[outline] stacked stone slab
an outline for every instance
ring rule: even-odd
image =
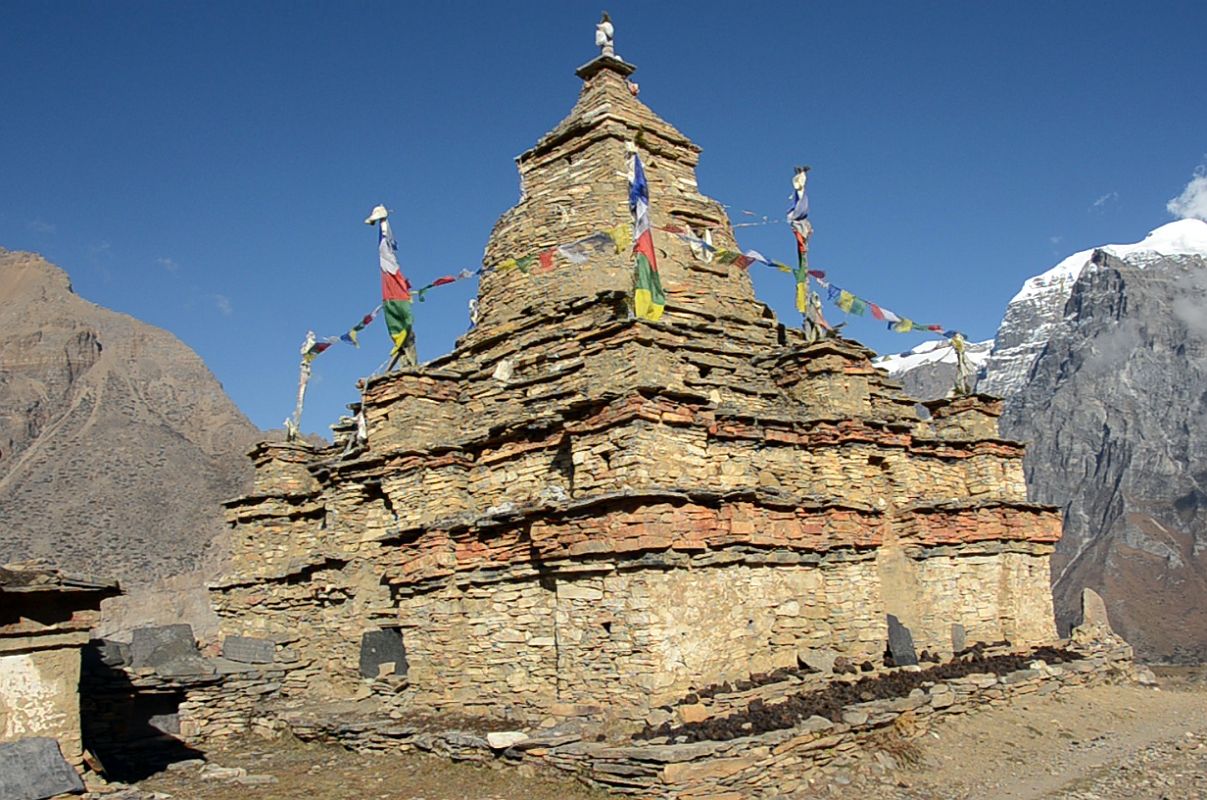
[[[406,674],[388,684],[404,708],[533,719],[595,711],[624,724],[695,688],[795,665],[804,650],[882,662],[890,613],[907,625],[919,650],[950,654],[952,624],[962,625],[970,641],[1036,644],[1055,637],[1047,563],[1061,526],[1055,509],[1026,503],[1021,444],[998,438],[999,403],[981,395],[931,403],[927,420],[859,343],[837,338],[810,345],[755,299],[749,274],[737,266],[702,260],[681,239],[655,230],[668,308],[659,323],[633,320],[627,306],[633,267],[628,253],[602,253],[580,266],[559,258],[552,270],[494,270],[481,278],[479,323],[443,358],[368,381],[361,396],[368,441],[349,447],[350,425],[331,449],[267,442],[252,451],[259,472],[254,493],[228,502],[234,569],[211,589],[226,634],[270,638],[299,656],[283,691],[314,697],[348,698],[363,690],[358,653],[364,632],[397,628],[404,641]],[[698,192],[694,174],[699,148],[637,100],[626,81],[631,65],[605,56],[579,69],[583,90],[570,115],[519,158],[522,198],[497,224],[485,254],[488,267],[628,222],[625,143],[635,143],[647,169],[653,225],[710,233],[718,247],[737,247],[722,205]]]

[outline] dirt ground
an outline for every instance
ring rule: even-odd
[[[1101,686],[1059,696],[1036,697],[947,721],[918,740],[886,740],[874,751],[815,783],[802,797],[914,800],[989,798],[1004,800],[1187,800],[1207,798],[1207,672],[1166,670],[1157,689],[1134,686]],[[197,800],[469,800],[600,800],[607,796],[562,779],[524,775],[514,771],[453,764],[434,757],[358,755],[332,747],[248,739],[227,751],[207,752],[209,764],[248,771],[241,783],[218,777],[206,779],[197,766],[164,772],[110,798]]]

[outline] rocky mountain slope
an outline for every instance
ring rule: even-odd
[[[1075,253],[1043,273],[1027,280],[1009,304],[994,341],[995,345],[977,390],[1005,398],[1011,397],[1025,384],[1030,369],[1063,319],[1065,307],[1076,281],[1096,248],[1139,267],[1167,256],[1205,254],[1202,230],[1204,223],[1190,219],[1166,224],[1151,232],[1139,243],[1108,245]]]
[[[0,250],[0,408],[0,563],[32,557],[46,557],[64,569],[116,577],[132,585],[196,567],[208,542],[224,529],[219,501],[249,489],[250,467],[243,453],[259,432],[234,405],[198,356],[168,332],[82,300],[72,292],[67,274],[35,254]]]
[[[1081,587],[1090,586],[1105,596],[1113,623],[1145,657],[1164,659],[1207,659],[1207,222],[1182,220],[1159,227],[1140,242],[1080,251],[1027,282],[1010,302],[976,389],[1006,398],[1002,435],[1030,442],[1025,466],[1030,498],[1064,508],[1064,534],[1052,564],[1057,617],[1063,628],[1076,619]],[[928,342],[908,354],[884,357],[879,363],[921,398],[941,397],[952,380],[954,365],[944,365],[936,345]]]
[[[906,352],[881,356],[874,363],[900,381],[911,396],[923,400],[937,399],[945,396],[953,389],[956,379],[957,360],[955,351],[946,339],[927,340]],[[966,344],[966,353],[970,369],[976,374],[984,368],[994,344],[993,340]]]
[[[1074,283],[1062,317],[1026,375],[1026,381],[1008,398],[1001,425],[1003,436],[1031,441],[1025,464],[1030,497],[1064,507],[1064,533],[1053,561],[1053,584],[1058,620],[1067,624],[1074,618],[1081,586],[1092,586],[1106,598],[1113,624],[1144,655],[1156,658],[1207,659],[1207,223],[1195,223],[1203,227],[1204,253],[1121,259],[1104,250],[1095,252]]]

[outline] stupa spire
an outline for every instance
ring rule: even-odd
[[[571,264],[555,248],[610,230],[631,234],[630,186],[626,171],[633,149],[639,150],[648,183],[648,218],[658,255],[658,270],[670,304],[665,322],[674,322],[688,307],[710,314],[728,313],[759,319],[763,308],[756,303],[749,277],[742,269],[700,260],[676,232],[709,238],[718,247],[736,249],[732,228],[721,204],[699,192],[695,172],[701,149],[638,98],[629,77],[637,68],[616,55],[613,23],[606,15],[597,25],[595,41],[601,54],[575,71],[584,82],[569,114],[517,158],[521,181],[521,200],[497,222],[483,257],[487,267],[498,267],[531,254],[547,253],[548,272],[493,269],[482,276],[479,293],[480,309],[479,335],[486,335],[497,326],[530,315],[533,308],[546,308],[611,291],[628,292],[633,287],[634,263],[630,245],[592,250],[589,266]]]

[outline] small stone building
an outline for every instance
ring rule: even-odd
[[[928,419],[857,342],[836,338],[810,345],[755,298],[750,276],[739,264],[703,259],[669,229],[709,234],[719,248],[738,249],[725,208],[698,190],[695,171],[701,149],[637,99],[628,82],[632,65],[605,55],[577,70],[583,86],[571,113],[518,159],[522,198],[497,223],[485,252],[492,267],[630,222],[625,145],[634,142],[645,164],[667,308],[658,323],[633,319],[627,306],[634,268],[629,252],[598,252],[581,265],[558,256],[550,269],[488,271],[481,279],[478,322],[446,357],[368,381],[361,400],[368,439],[350,447],[351,425],[324,451],[299,443],[262,443],[251,452],[258,472],[254,492],[228,502],[232,569],[210,588],[225,634],[269,638],[298,658],[281,691],[287,697],[351,697],[377,672],[395,672],[390,691],[408,708],[533,719],[594,709],[623,724],[695,688],[791,666],[812,650],[882,663],[891,613],[910,629],[918,649],[951,653],[953,624],[974,640],[1032,645],[1055,637],[1048,561],[1061,529],[1057,511],[1026,502],[1021,445],[997,435],[998,401],[981,395],[931,403]]]
[[[77,768],[82,762],[82,751],[79,694],[82,647],[88,642],[90,629],[98,622],[101,600],[121,593],[116,582],[102,582],[70,576],[56,569],[38,565],[12,564],[0,567],[0,743],[35,737],[56,738],[64,757]]]

